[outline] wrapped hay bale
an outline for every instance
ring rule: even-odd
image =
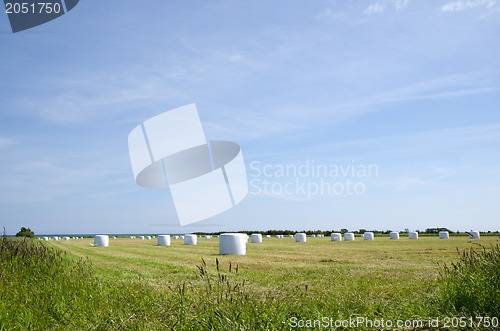
[[[441,231],[440,233],[439,231],[439,239],[449,239],[449,232],[445,231]]]
[[[354,241],[355,239],[354,233],[344,233],[344,241]]]
[[[108,247],[109,245],[109,236],[107,235],[95,235],[94,240],[94,247]]]
[[[295,241],[298,242],[306,242],[307,238],[306,234],[304,233],[296,233],[295,236]]]
[[[341,235],[340,233],[332,233],[331,236],[331,241],[341,241],[342,236]]]
[[[260,234],[252,234],[251,237],[251,243],[262,243],[262,235]]]
[[[418,239],[418,232],[409,232],[409,239],[416,239],[414,240]]]
[[[480,232],[478,231],[471,231],[469,235],[469,239],[480,239]]]
[[[364,240],[374,240],[374,233],[372,232],[365,232],[364,235]]]
[[[219,255],[246,255],[246,249],[247,235],[239,233],[224,233],[219,236]]]
[[[186,234],[184,237],[184,245],[197,245],[197,236],[193,234]]]
[[[159,235],[157,239],[157,245],[160,246],[170,246],[170,242],[171,240],[170,235]]]

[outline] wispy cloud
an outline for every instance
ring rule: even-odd
[[[11,138],[1,137],[0,138],[0,149],[2,149],[13,145],[17,142]]]
[[[365,9],[364,13],[367,14],[375,14],[383,12],[387,6],[393,6],[396,10],[400,10],[406,7],[409,2],[409,0],[380,0],[370,5]]]
[[[374,14],[379,13],[383,11],[385,7],[381,2],[377,2],[373,4],[366,8],[365,13],[366,14]]]
[[[448,3],[440,7],[440,10],[444,12],[455,12],[481,7],[489,9],[494,7],[497,1],[493,0],[460,0],[462,1],[457,1]]]

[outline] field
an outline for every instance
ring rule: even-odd
[[[374,241],[364,241],[358,236],[354,242],[333,242],[328,238],[308,238],[307,243],[295,243],[294,239],[264,239],[262,244],[247,244],[247,256],[218,256],[218,238],[207,239],[199,238],[197,246],[185,246],[182,239],[172,240],[171,246],[156,246],[156,240],[145,240],[122,238],[110,239],[110,247],[91,247],[92,239],[42,242],[42,245],[56,248],[67,253],[64,258],[72,260],[82,258],[91,262],[92,271],[89,277],[100,288],[95,299],[103,301],[99,318],[88,316],[91,312],[83,313],[84,327],[92,329],[124,328],[147,329],[164,328],[187,329],[290,329],[295,326],[307,326],[317,320],[330,323],[355,319],[366,319],[355,329],[383,329],[377,325],[365,324],[391,320],[393,330],[398,320],[413,324],[408,329],[428,328],[417,323],[438,317],[441,327],[451,317],[477,318],[468,314],[443,305],[442,280],[444,266],[458,261],[463,249],[486,247],[498,243],[498,238],[484,236],[479,240],[470,240],[464,236],[453,236],[448,240],[422,236],[417,240],[409,240],[406,236],[396,241],[384,236],[377,236]],[[81,324],[68,324],[70,329],[80,328]],[[351,325],[339,325],[339,329],[353,329]]]

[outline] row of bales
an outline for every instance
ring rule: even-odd
[[[219,255],[246,255],[246,245],[248,242],[257,244],[263,242],[263,236],[259,233],[255,233],[250,236],[244,233],[223,233],[218,236],[219,240]],[[184,245],[197,245],[198,239],[202,237],[195,234],[188,234],[184,235],[158,235],[157,242],[157,246],[170,246],[172,239],[184,239]],[[342,235],[341,233],[331,233],[331,241],[337,242],[342,241],[342,236],[344,241],[355,241],[355,234],[351,232],[347,232]],[[94,239],[94,246],[101,247],[105,247],[109,246],[109,235],[96,235]],[[288,235],[289,238],[294,238],[296,242],[307,242],[307,237],[306,233],[297,233],[294,235]],[[375,239],[374,232],[365,232],[362,236],[364,240],[370,241]],[[472,231],[468,234],[470,239],[479,239],[480,235],[479,231]],[[446,230],[439,232],[439,239],[449,239],[449,234]],[[399,232],[390,232],[390,240],[400,240]],[[418,232],[409,232],[409,240],[418,240]],[[150,240],[155,238],[155,236],[139,236],[139,240]],[[283,239],[285,235],[276,235],[276,239]],[[206,234],[205,239],[211,239],[212,236]],[[271,239],[271,235],[266,235],[266,239]],[[130,239],[136,239],[137,237],[131,235]],[[311,238],[317,238],[317,235],[311,235]],[[325,236],[321,235],[320,238]]]

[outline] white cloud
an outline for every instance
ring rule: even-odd
[[[404,8],[408,4],[409,0],[396,0],[394,3],[395,8],[398,10],[400,10]]]
[[[242,62],[245,58],[244,56],[239,53],[234,53],[229,56],[229,61],[234,62]]]
[[[468,9],[479,7],[485,7],[489,9],[493,7],[494,6],[496,2],[493,0],[460,0],[462,1],[451,2],[440,7],[440,10],[444,12],[451,12],[462,11]]]
[[[365,14],[374,14],[382,12],[384,10],[384,6],[382,3],[378,2],[371,5],[365,10]]]
[[[388,5],[392,4],[396,10],[400,10],[406,7],[409,2],[409,0],[382,0],[374,3],[369,6],[365,9],[365,14],[374,14],[379,13],[385,10],[386,5]]]
[[[0,137],[0,149],[8,147],[15,144],[16,143],[13,139],[2,137]]]

